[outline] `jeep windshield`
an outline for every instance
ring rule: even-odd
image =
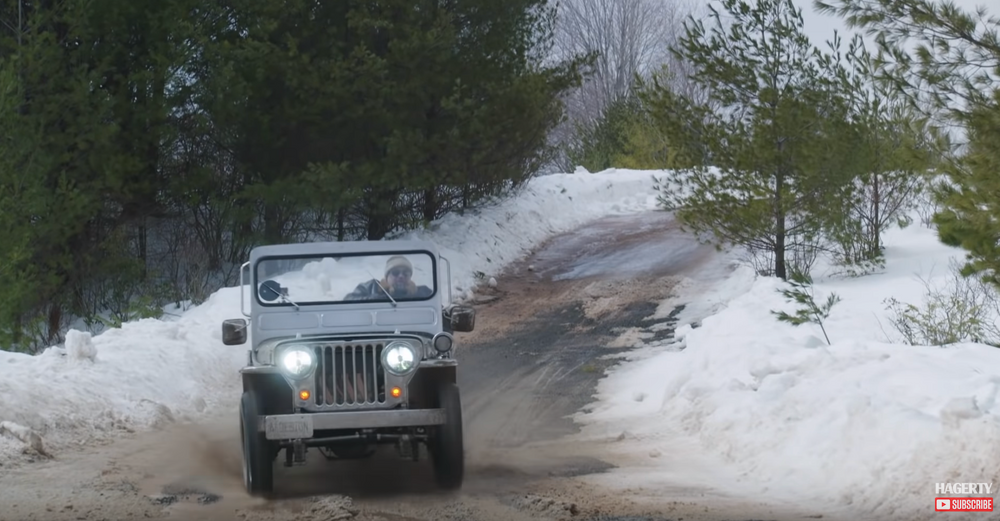
[[[425,252],[408,252],[403,254],[349,254],[333,256],[288,256],[263,258],[255,265],[255,284],[258,300],[264,305],[287,306],[355,302],[421,301],[433,297],[436,292],[436,264],[432,256]]]

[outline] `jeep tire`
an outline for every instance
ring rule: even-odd
[[[459,387],[454,383],[449,382],[441,385],[438,391],[437,406],[445,410],[445,423],[435,427],[430,449],[436,483],[443,489],[453,490],[461,487],[464,475],[464,455],[462,414]]]
[[[248,493],[254,496],[261,496],[271,493],[273,489],[273,473],[274,457],[270,442],[266,438],[265,434],[259,430],[258,423],[260,417],[255,392],[243,392],[240,405],[240,428],[241,434],[244,484]]]

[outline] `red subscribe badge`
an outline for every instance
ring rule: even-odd
[[[993,498],[935,498],[935,511],[977,512],[993,512]]]

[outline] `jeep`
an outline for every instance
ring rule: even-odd
[[[224,320],[221,339],[225,345],[243,345],[250,341],[245,367],[240,370],[243,390],[239,410],[244,482],[250,495],[268,495],[273,491],[274,465],[283,449],[285,466],[305,465],[307,449],[314,448],[328,459],[337,460],[370,457],[379,445],[392,444],[401,458],[419,461],[420,445],[425,445],[439,488],[460,489],[464,472],[463,429],[454,333],[474,330],[475,309],[452,303],[450,263],[431,242],[418,240],[393,241],[351,241],[269,245],[253,248],[240,276],[242,318]]]

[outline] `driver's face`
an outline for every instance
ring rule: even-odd
[[[395,290],[402,291],[407,289],[410,279],[412,275],[412,271],[406,268],[395,268],[391,270],[387,274],[389,285]]]

